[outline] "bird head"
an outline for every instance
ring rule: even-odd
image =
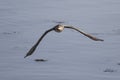
[[[64,30],[64,26],[59,24],[55,26],[54,29],[56,32],[62,32]]]

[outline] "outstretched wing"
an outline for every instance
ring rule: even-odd
[[[75,30],[86,36],[91,39],[95,41],[105,41],[102,39],[100,39],[93,36],[82,31],[78,29],[73,27],[74,26],[66,26],[65,24],[64,28],[74,29]]]
[[[28,56],[32,55],[33,53],[36,49],[38,45],[46,34],[55,29],[53,28],[52,28],[48,30],[44,32],[44,33],[35,44],[28,52],[24,58],[26,58]]]

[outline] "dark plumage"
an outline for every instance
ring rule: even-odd
[[[36,49],[38,45],[46,34],[52,31],[58,32],[62,32],[64,29],[65,28],[73,29],[77,31],[91,39],[95,41],[105,41],[102,39],[100,39],[93,36],[82,31],[72,26],[62,25],[59,24],[50,29],[44,32],[44,33],[39,39],[36,43],[28,52],[24,58],[26,58],[28,56],[32,55],[33,53]]]

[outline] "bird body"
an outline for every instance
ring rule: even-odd
[[[93,36],[82,31],[72,26],[64,25],[59,24],[53,27],[54,28],[49,29],[43,33],[43,34],[36,43],[28,52],[24,58],[26,58],[28,56],[32,55],[33,53],[34,52],[41,41],[46,34],[52,31],[58,32],[58,33],[63,31],[64,29],[65,28],[72,29],[77,31],[91,39],[95,41],[105,41],[102,39],[100,39]]]

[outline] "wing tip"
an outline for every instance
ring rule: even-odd
[[[102,39],[98,39],[95,41],[105,41]]]
[[[31,55],[27,54],[23,57],[25,58]]]
[[[96,41],[105,41],[102,39],[97,38],[95,37],[91,37],[93,38],[89,37],[93,40]]]
[[[28,55],[24,56],[24,58],[28,57],[26,56]]]

